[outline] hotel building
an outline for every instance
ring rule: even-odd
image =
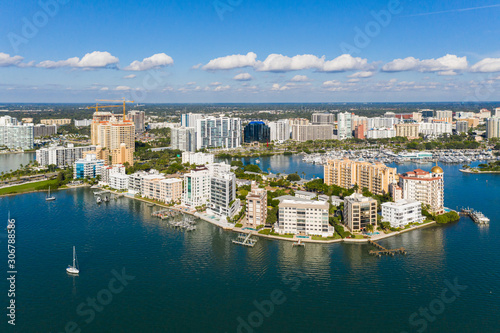
[[[444,214],[444,188],[443,169],[436,165],[431,170],[431,172],[427,172],[420,169],[405,173],[399,176],[399,185],[402,190],[403,199],[418,201],[424,205],[428,205],[430,208],[430,212],[436,214]]]
[[[326,185],[336,185],[347,189],[351,188],[356,184],[358,185],[359,189],[366,188],[371,192],[375,194],[380,194],[389,193],[389,185],[392,183],[397,181],[397,172],[396,168],[390,168],[381,163],[372,163],[368,162],[354,161],[347,159],[336,159],[327,161],[324,167],[324,180]]]

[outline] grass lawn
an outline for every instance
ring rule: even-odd
[[[340,239],[342,238],[339,234],[335,233],[334,236],[323,238],[325,237],[317,236],[311,236],[311,239],[314,240],[322,240],[324,241],[329,240]]]
[[[271,229],[265,229],[258,231],[259,234],[268,235],[271,233]]]
[[[57,183],[57,180],[53,179],[55,180],[48,180],[37,182],[19,185],[0,189],[0,195],[20,193],[22,193],[39,190],[43,190],[48,189],[48,186],[51,186],[54,190]]]

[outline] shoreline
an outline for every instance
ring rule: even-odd
[[[468,169],[459,169],[459,171],[463,173],[474,174],[500,174],[500,171],[476,171]]]
[[[48,192],[48,188],[47,190],[36,190],[18,193],[14,193],[4,194],[0,195],[0,198],[11,196],[26,194],[31,193],[44,192]],[[81,184],[83,185],[67,186],[58,188],[52,191],[66,190],[75,188],[86,187],[90,187],[90,185],[88,184]]]

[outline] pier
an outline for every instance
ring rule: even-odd
[[[471,208],[462,208],[459,214],[463,216],[469,216],[475,223],[482,224],[489,224],[490,220],[489,218],[488,218],[482,213]]]
[[[180,212],[180,211],[172,209],[165,209],[157,211],[156,211],[151,214],[151,216],[160,218],[161,220],[166,219],[177,216],[183,213]]]
[[[293,243],[292,246],[292,247],[299,246],[297,247],[304,246],[305,246],[304,242],[303,244],[301,239],[298,240],[298,241]]]
[[[246,233],[241,233],[237,236],[239,237],[235,240],[232,240],[232,243],[235,244],[246,246],[253,247],[257,241],[256,239],[250,237],[253,235],[251,233],[245,234]]]
[[[370,250],[369,255],[374,255],[380,257],[383,255],[389,255],[393,256],[396,254],[402,254],[406,256],[407,252],[404,247],[397,249],[387,249],[382,246],[379,244],[369,239],[368,243],[378,249],[378,251]]]

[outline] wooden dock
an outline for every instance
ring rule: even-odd
[[[235,240],[232,240],[232,243],[235,244],[252,247],[254,246],[257,240],[253,238],[251,238],[252,234],[251,233],[245,234],[246,233],[241,233],[237,236],[239,237]]]
[[[389,255],[393,256],[396,254],[402,254],[406,256],[407,252],[404,247],[397,249],[387,249],[382,246],[379,244],[369,239],[368,243],[378,249],[378,251],[370,250],[369,254],[372,255],[376,255],[374,256],[380,257],[383,255]]]

